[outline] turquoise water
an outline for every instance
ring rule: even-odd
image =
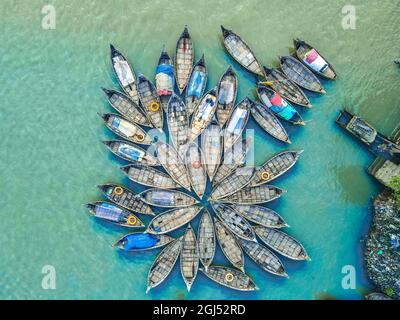
[[[0,210],[1,220],[0,298],[72,299],[316,299],[331,296],[342,299],[358,299],[372,285],[366,280],[362,257],[362,240],[371,217],[367,206],[380,187],[364,170],[374,158],[336,126],[334,121],[339,109],[345,105],[363,116],[385,134],[389,134],[400,119],[399,99],[400,71],[391,61],[398,57],[399,1],[353,1],[358,17],[356,30],[342,30],[342,8],[349,1],[269,1],[263,0],[240,3],[229,1],[90,1],[52,1],[57,13],[56,30],[43,30],[41,25],[43,1],[17,1],[3,0],[0,4],[2,15],[0,40],[1,114]],[[272,205],[291,225],[290,233],[302,241],[312,258],[312,262],[296,263],[283,259],[291,278],[284,281],[270,276],[247,260],[247,270],[262,290],[253,294],[239,293],[218,286],[200,274],[189,295],[176,267],[164,284],[149,294],[145,294],[147,272],[155,256],[155,252],[125,256],[109,246],[125,231],[90,219],[82,204],[101,198],[95,185],[108,182],[122,182],[136,190],[117,169],[122,162],[111,156],[100,141],[113,136],[103,126],[97,111],[111,111],[101,91],[101,86],[118,88],[109,63],[109,42],[113,43],[127,55],[136,69],[151,78],[163,43],[171,52],[185,24],[189,25],[198,59],[204,51],[210,72],[208,88],[213,86],[231,61],[220,43],[220,23],[244,36],[264,64],[277,65],[277,56],[287,54],[294,37],[304,38],[319,48],[334,63],[341,79],[335,83],[324,82],[328,92],[325,96],[310,95],[315,109],[301,112],[309,124],[304,128],[290,129],[294,149],[305,149],[298,165],[287,175],[274,183],[289,192]],[[256,129],[255,160],[259,165],[274,153],[285,148],[264,133],[251,121],[247,127]],[[353,265],[357,273],[357,290],[344,290],[341,285],[343,265]],[[253,94],[253,78],[234,64],[240,78],[239,99]],[[46,265],[54,266],[57,274],[55,290],[42,290],[42,268]]]

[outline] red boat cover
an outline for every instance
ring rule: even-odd
[[[312,64],[319,56],[318,52],[314,49],[312,49],[307,55],[306,61],[310,64]]]
[[[270,100],[271,104],[275,106],[279,106],[282,105],[282,99],[278,93],[275,93],[273,97]]]

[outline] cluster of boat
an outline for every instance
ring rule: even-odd
[[[275,155],[259,167],[246,166],[246,158],[250,148],[249,141],[241,137],[251,115],[272,136],[286,142],[291,142],[277,116],[298,124],[300,120],[286,119],[291,107],[281,96],[295,100],[306,106],[311,105],[295,81],[305,86],[312,83],[308,68],[322,65],[321,61],[313,65],[307,58],[313,49],[305,49],[306,43],[298,41],[298,57],[306,57],[307,67],[297,60],[292,63],[290,58],[282,59],[282,70],[262,68],[248,46],[239,36],[222,27],[225,46],[230,54],[246,69],[265,78],[268,83],[257,87],[261,103],[246,98],[236,104],[238,78],[232,67],[227,68],[215,88],[205,93],[208,75],[204,55],[194,64],[194,46],[186,26],[177,43],[174,64],[164,46],[156,69],[155,84],[142,75],[137,76],[125,56],[111,45],[111,61],[117,79],[124,93],[109,89],[103,89],[110,104],[118,113],[100,114],[106,126],[122,140],[103,141],[108,149],[118,157],[130,163],[120,168],[132,182],[149,187],[139,194],[120,184],[106,184],[97,186],[108,200],[87,204],[89,211],[96,218],[128,228],[145,228],[145,230],[128,234],[117,241],[114,245],[125,252],[133,252],[164,247],[155,260],[148,273],[148,291],[160,284],[168,277],[179,257],[181,272],[189,292],[200,270],[215,282],[236,290],[251,291],[259,288],[244,271],[244,252],[265,271],[278,276],[287,277],[284,265],[275,252],[292,260],[309,260],[306,250],[298,241],[281,230],[288,225],[279,214],[263,205],[282,196],[285,191],[269,183],[290,170],[298,161],[301,151],[284,151]],[[170,143],[154,139],[149,133],[152,128],[163,130],[166,119]],[[213,265],[217,243],[232,266]],[[319,68],[321,75],[334,78],[333,67]],[[171,233],[186,225],[184,234],[174,238]],[[191,224],[197,216],[201,216],[196,234]],[[143,220],[147,215],[153,219],[147,224]],[[212,186],[211,194],[206,193],[208,183]]]

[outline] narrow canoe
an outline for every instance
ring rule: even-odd
[[[205,63],[204,53],[201,58],[194,66],[186,88],[186,96],[185,100],[189,117],[193,113],[201,99],[204,93],[207,83],[207,75],[208,77],[207,69]]]
[[[139,97],[144,109],[146,112],[149,119],[154,126],[162,131],[163,125],[163,110],[160,105],[161,103],[159,98],[157,94],[157,91],[153,84],[143,75],[139,75],[138,80],[138,85],[137,83]]]
[[[264,86],[257,86],[257,92],[258,96],[263,105],[271,111],[278,117],[294,125],[300,125],[304,126],[305,124],[301,116],[296,109],[285,100],[276,92],[269,88]]]
[[[132,181],[148,187],[167,189],[172,189],[179,188],[179,185],[167,174],[156,169],[155,168],[138,164],[133,164],[126,166],[120,168],[128,177]]]
[[[247,205],[233,204],[232,207],[234,209],[242,216],[247,220],[259,225],[272,228],[283,228],[288,226],[281,216],[277,213],[271,209],[262,206],[254,205]]]
[[[234,33],[230,30],[226,29],[222,26],[221,27],[223,37],[223,41],[226,49],[231,56],[242,66],[247,70],[259,76],[263,77],[264,75],[263,70],[261,65],[258,61],[253,52],[244,40],[238,35]]]
[[[164,234],[175,230],[188,223],[195,218],[202,209],[201,205],[195,205],[189,207],[174,209],[164,212],[154,217],[147,228],[146,232],[153,234]]]
[[[242,189],[249,184],[253,177],[255,171],[255,167],[243,167],[235,170],[231,175],[226,178],[219,184],[215,188],[210,196],[211,200],[215,201],[228,196]]]
[[[188,81],[192,70],[194,59],[194,46],[186,25],[185,28],[177,42],[174,67],[175,67],[175,77],[180,93],[182,93],[186,87]]]
[[[120,185],[114,184],[106,184],[104,185],[99,185],[97,186],[101,191],[107,199],[113,202],[126,209],[139,213],[153,216],[155,215],[153,211],[150,206],[140,199],[137,194],[127,188]]]
[[[296,50],[296,54],[299,60],[307,67],[315,73],[320,76],[327,79],[332,80],[337,80],[337,74],[334,69],[332,65],[313,47],[304,41],[298,39],[294,39],[294,45]]]
[[[103,120],[108,129],[122,138],[127,140],[131,142],[145,145],[149,145],[152,143],[152,139],[141,127],[134,123],[129,121],[125,117],[115,114],[107,113],[109,114],[99,114]]]
[[[130,252],[143,251],[155,249],[162,247],[169,244],[175,239],[167,235],[154,235],[146,233],[138,232],[136,233],[132,233],[124,236],[117,241],[113,246],[116,247],[125,252]]]
[[[260,204],[272,201],[280,197],[286,191],[281,189],[274,186],[266,185],[254,187],[247,187],[229,196],[222,199],[221,201],[230,203],[241,204]]]
[[[99,201],[94,203],[88,204],[86,206],[89,210],[90,214],[97,218],[120,226],[132,228],[140,228],[144,227],[143,222],[136,216],[131,212],[115,204],[109,202],[103,201]]]
[[[172,64],[171,59],[166,50],[165,45],[160,56],[156,70],[155,80],[156,80],[155,84],[160,101],[164,111],[166,112],[168,103],[169,100],[174,91],[174,69]]]
[[[296,83],[291,80],[283,73],[280,70],[273,68],[270,69],[264,66],[264,71],[266,75],[266,82],[262,83],[263,84],[269,85],[277,92],[283,97],[291,102],[304,107],[308,108],[312,108],[312,104],[306,95],[300,87]]]
[[[259,289],[250,277],[241,271],[223,266],[210,266],[207,272],[201,268],[200,269],[207,277],[221,285],[225,286],[232,289],[240,291],[254,291]]]
[[[299,241],[279,230],[274,229],[265,227],[256,226],[254,229],[256,233],[265,244],[274,250],[286,257],[295,260],[310,260],[310,259],[306,251]]]
[[[257,242],[256,237],[251,225],[231,207],[225,204],[221,203],[213,202],[212,206],[217,217],[223,222],[226,227],[238,237],[252,241]]]
[[[236,106],[231,115],[226,125],[224,132],[224,150],[226,151],[236,143],[241,136],[244,129],[247,124],[249,117],[250,113],[251,101],[246,97]]]
[[[156,158],[147,153],[145,150],[131,143],[125,141],[119,140],[114,140],[110,141],[102,141],[112,153],[121,158],[127,161],[140,164],[151,166],[158,166],[159,164]]]
[[[186,106],[181,98],[177,95],[174,92],[168,103],[167,112],[167,121],[170,138],[177,151],[181,154],[187,144],[189,139],[188,135],[189,131],[189,117]]]
[[[215,219],[214,226],[215,224],[215,233],[217,237],[219,245],[223,253],[228,260],[235,268],[239,269],[244,272],[244,255],[242,250],[235,237],[224,225],[221,221]]]
[[[138,195],[142,201],[148,204],[148,205],[165,208],[181,208],[191,206],[199,203],[195,198],[180,191],[160,189],[155,189],[149,189],[144,191]]]
[[[191,123],[191,126],[189,134],[190,136],[189,138],[191,142],[195,139],[206,129],[213,119],[216,109],[216,99],[217,101],[216,92],[216,87],[204,95],[199,104],[194,112]]]
[[[203,153],[205,160],[207,172],[211,182],[212,181],[219,166],[221,162],[222,153],[223,149],[223,138],[220,127],[217,122],[212,122],[204,132],[203,132],[201,140]]]
[[[283,56],[285,57],[280,57],[280,61],[282,70],[288,78],[300,86],[310,91],[323,94],[326,93],[321,83],[315,75],[305,66],[301,62],[294,58],[290,56]]]
[[[253,242],[242,239],[239,239],[240,244],[248,256],[254,261],[264,270],[272,274],[283,277],[289,277],[285,271],[284,266],[278,257],[273,253],[265,247],[258,243]]]
[[[281,152],[274,156],[270,159],[265,162],[261,167],[256,170],[253,180],[250,182],[249,186],[258,186],[270,182],[279,177],[287,172],[295,165],[303,151],[287,151]]]
[[[135,103],[139,106],[139,101],[137,89],[136,84],[136,77],[133,69],[126,58],[110,43],[111,55],[111,61],[114,72],[119,83],[122,88],[129,98]]]
[[[238,78],[236,74],[230,66],[225,72],[220,79],[218,83],[217,90],[217,96],[218,98],[217,103],[217,107],[216,111],[218,122],[221,128],[225,125],[226,122],[229,118],[235,105],[237,95],[238,85]]]
[[[178,238],[163,249],[161,253],[157,257],[150,268],[148,275],[148,286],[146,292],[147,293],[153,288],[154,288],[163,282],[168,276],[171,272],[178,258],[181,251],[182,243],[182,238]]]
[[[117,91],[108,89],[102,88],[107,97],[108,101],[113,108],[122,115],[128,120],[135,123],[140,125],[149,127],[153,127],[148,118],[146,114],[139,105],[130,100],[129,97]]]
[[[253,103],[251,107],[251,113],[254,119],[260,126],[263,130],[273,137],[278,140],[286,143],[291,144],[290,138],[280,120],[274,115],[270,109],[259,103]]]
[[[206,271],[211,264],[213,260],[215,254],[216,244],[216,239],[215,235],[213,222],[210,213],[206,210],[205,210],[200,221],[199,226],[198,233],[198,237],[199,257],[202,264],[205,267]]]
[[[198,245],[195,234],[190,224],[186,232],[183,237],[182,242],[182,248],[180,258],[181,273],[187,287],[187,291],[188,289],[189,293],[194,282],[198,272],[199,264],[199,254]]]
[[[200,148],[193,142],[189,144],[189,145],[186,151],[185,158],[185,162],[191,185],[193,189],[197,195],[201,200],[205,192],[207,181],[207,175],[204,157],[202,152]]]
[[[172,178],[176,182],[184,188],[190,192],[190,179],[185,165],[183,161],[177,152],[172,146],[165,143],[159,140],[156,145],[156,152],[158,160],[167,172]]]

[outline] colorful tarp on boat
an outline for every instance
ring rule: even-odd
[[[188,96],[193,96],[197,98],[201,98],[203,91],[205,83],[206,75],[204,72],[199,71],[195,71],[191,80],[188,87]]]
[[[156,67],[156,86],[158,90],[158,94],[159,96],[170,95],[172,94],[174,85],[174,73],[173,66],[168,64],[162,64]]]

